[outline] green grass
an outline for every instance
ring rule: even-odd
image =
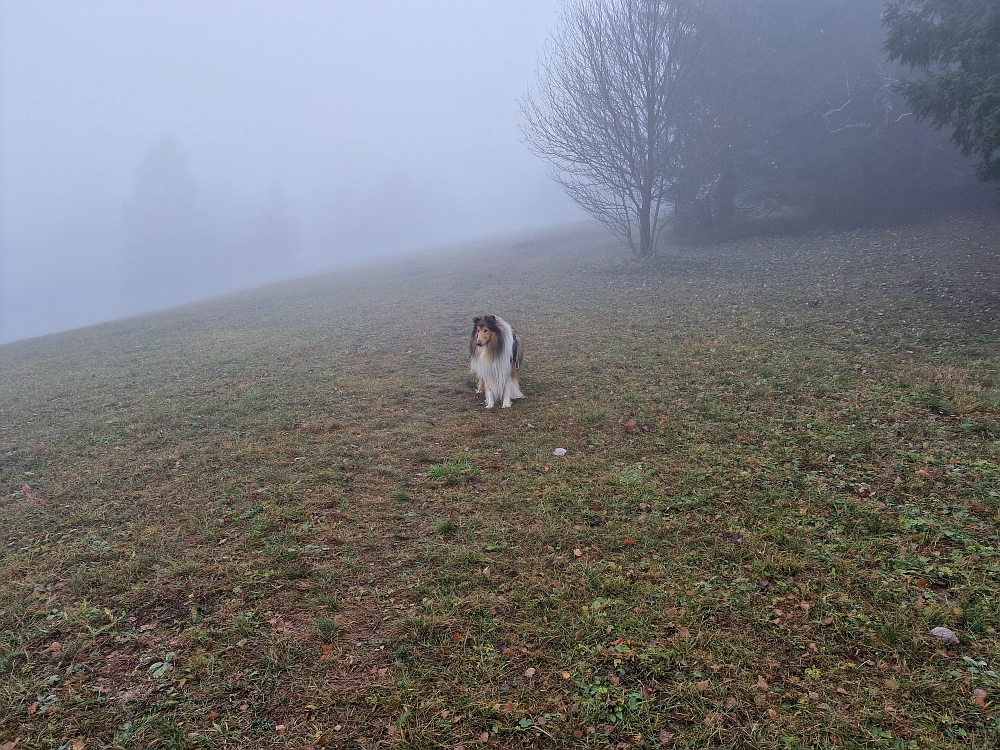
[[[668,254],[645,265],[626,265],[615,245],[587,229],[321,277],[0,348],[0,740],[28,748],[378,747],[991,748],[1000,743],[1000,390],[999,226],[971,218],[915,227],[740,241]],[[466,365],[469,320],[487,311],[511,320],[525,343],[524,398],[509,409],[485,410]],[[954,629],[961,645],[948,648],[929,634],[936,625]]]
[[[478,476],[479,472],[478,468],[468,462],[469,461],[448,461],[430,466],[426,472],[426,476],[435,481],[447,484],[458,484]]]

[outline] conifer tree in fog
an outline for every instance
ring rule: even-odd
[[[214,254],[214,245],[208,216],[202,205],[200,189],[176,140],[169,136],[156,140],[134,172],[132,196],[123,209],[125,302],[128,307],[152,308],[192,299],[207,292],[211,275],[204,272]]]
[[[600,221],[640,258],[652,253],[667,214],[671,189],[679,177],[681,148],[686,119],[695,111],[692,75],[699,45],[698,22],[703,6],[702,0],[582,0],[564,8],[558,27],[539,59],[536,84],[521,101],[522,129],[528,147],[549,164],[552,176],[579,206]]]
[[[935,128],[951,127],[951,140],[966,155],[974,154],[980,157],[979,174],[985,180],[1000,180],[1000,73],[1000,0],[901,0],[887,5],[883,20],[888,30],[885,46],[889,58],[924,73],[921,79],[900,81],[897,88],[911,107],[918,120],[929,119]]]

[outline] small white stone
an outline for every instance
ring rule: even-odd
[[[959,644],[959,640],[956,634],[948,628],[942,627],[935,627],[930,631],[933,636],[947,643],[956,645]]]
[[[553,451],[553,455],[559,457],[565,456],[567,452],[566,449],[562,448],[557,448]]]

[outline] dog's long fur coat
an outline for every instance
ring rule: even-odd
[[[500,400],[502,407],[510,407],[512,399],[522,398],[523,394],[519,388],[518,377],[523,351],[520,341],[509,323],[493,314],[474,318],[472,336],[470,344],[470,368],[478,377],[477,393],[485,392],[486,408],[492,408],[496,400]]]

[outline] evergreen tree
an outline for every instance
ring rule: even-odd
[[[921,79],[899,81],[898,89],[919,120],[929,119],[936,129],[953,128],[951,140],[966,155],[974,154],[981,158],[979,173],[983,180],[1000,180],[1000,159],[997,154],[1000,149],[1000,0],[900,0],[888,4],[882,20],[888,30],[884,48],[889,58],[924,73]]]

